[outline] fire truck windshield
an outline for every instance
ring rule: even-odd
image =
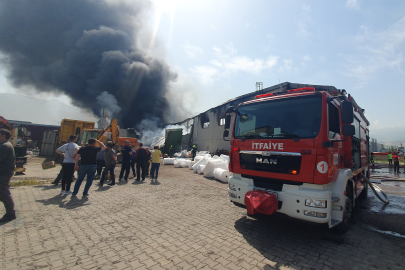
[[[316,138],[319,132],[321,123],[321,112],[322,106],[321,99],[321,95],[310,95],[312,96],[284,98],[249,104],[240,106],[238,109],[235,124],[235,139],[248,139],[283,138],[287,139],[292,138]]]

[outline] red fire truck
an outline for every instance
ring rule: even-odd
[[[268,88],[265,94],[257,95],[255,99],[239,104],[237,108],[229,107],[225,119],[224,139],[228,137],[232,119],[234,119],[231,141],[230,162],[229,168],[233,175],[229,180],[228,195],[233,204],[243,207],[251,206],[252,194],[256,191],[273,196],[273,206],[276,211],[297,219],[317,223],[324,223],[342,233],[348,230],[356,198],[365,198],[367,194],[369,172],[369,123],[365,116],[364,111],[345,90],[340,90],[330,86],[295,84],[287,82]],[[255,202],[262,202],[263,198],[254,197]],[[267,213],[263,209],[257,212]]]

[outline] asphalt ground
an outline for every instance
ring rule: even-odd
[[[345,235],[338,235],[324,227],[300,222],[278,214],[270,216],[246,216],[246,210],[233,205],[227,197],[227,184],[208,179],[187,169],[161,165],[158,182],[119,182],[116,186],[100,189],[93,184],[89,197],[82,197],[80,192],[77,198],[59,195],[60,187],[47,184],[11,188],[16,207],[18,219],[0,225],[0,269],[405,269],[405,197],[389,193],[390,204],[384,205],[369,191],[367,200],[358,202],[354,210],[353,224]],[[14,177],[13,181],[34,177],[27,167],[27,175]],[[55,168],[55,175],[49,179],[55,178],[59,169]],[[4,214],[4,208],[0,208],[0,215]],[[396,185],[403,183],[396,180]]]

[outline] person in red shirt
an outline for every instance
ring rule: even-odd
[[[394,168],[394,173],[399,173],[399,157],[397,152],[395,152],[394,156],[393,154]]]

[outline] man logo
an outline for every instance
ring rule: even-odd
[[[268,164],[272,164],[277,165],[277,159],[268,159],[256,158],[256,163]]]

